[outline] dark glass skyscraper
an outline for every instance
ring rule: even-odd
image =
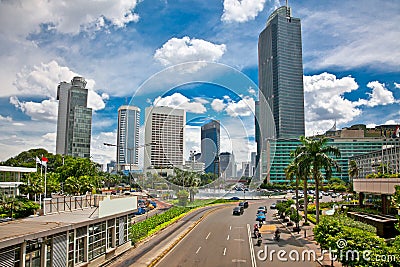
[[[212,120],[201,127],[201,150],[202,160],[205,164],[205,173],[213,173],[219,177],[220,170],[219,165],[220,143],[220,122],[216,120]]]
[[[57,92],[57,100],[59,100],[57,128],[56,151],[57,154],[68,155],[79,157],[90,158],[91,129],[92,117],[92,109],[87,107],[88,89],[85,88],[86,82],[83,77],[74,77],[70,83],[62,82],[58,85]]]
[[[301,28],[300,19],[292,17],[291,8],[287,6],[282,6],[276,10],[269,16],[266,27],[261,33],[259,37],[258,47],[259,69],[259,94],[262,94],[271,109],[274,119],[277,139],[286,138],[297,138],[301,135],[305,135],[304,116],[304,100],[303,77],[302,51]],[[267,123],[260,121],[260,129],[264,131],[263,127]]]

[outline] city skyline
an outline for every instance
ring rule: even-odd
[[[199,88],[158,88],[159,90],[137,92],[141,85],[151,76],[166,67],[189,61],[211,61],[231,66],[245,74],[257,85],[257,40],[259,34],[265,27],[268,16],[278,7],[284,5],[284,1],[225,1],[206,4],[202,1],[181,2],[149,1],[134,1],[118,5],[114,0],[79,5],[51,3],[38,0],[32,4],[7,2],[0,2],[0,19],[2,23],[0,48],[2,86],[0,90],[0,124],[4,132],[0,141],[3,148],[0,154],[1,161],[27,150],[42,147],[55,154],[57,114],[56,87],[60,81],[69,81],[75,76],[85,77],[88,90],[88,104],[93,110],[91,154],[96,162],[105,163],[115,158],[116,150],[104,147],[103,143],[115,143],[117,134],[117,108],[122,105],[131,103],[142,109],[157,102],[164,105],[186,107],[188,111],[188,121],[209,117],[221,120],[221,151],[232,151],[230,146],[247,147],[245,151],[234,152],[238,162],[249,161],[248,151],[255,151],[253,122],[249,119],[258,92],[256,86],[239,88],[232,94],[208,84]],[[399,5],[391,1],[365,1],[362,6],[356,1],[334,1],[324,2],[314,1],[289,1],[294,16],[302,21],[305,105],[305,135],[326,132],[336,121],[339,128],[359,123],[368,125],[399,124],[400,74],[396,60],[400,54],[398,43],[400,15]],[[189,124],[187,131],[187,148],[191,149],[199,146],[199,128]],[[243,128],[250,130],[243,137]],[[240,118],[243,125],[233,119]]]

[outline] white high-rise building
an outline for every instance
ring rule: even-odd
[[[184,153],[185,147],[184,136],[184,132],[186,121],[186,115],[185,110],[166,107],[161,107],[153,106],[145,108],[145,144],[152,144],[145,147],[144,170],[151,168],[158,169],[166,168],[167,169],[173,166],[181,168],[184,164]]]
[[[92,115],[92,109],[87,107],[88,89],[85,88],[86,82],[83,77],[74,77],[70,83],[62,82],[58,85],[57,92],[57,100],[59,100],[56,145],[56,154],[69,155],[79,157],[90,158],[91,129]]]
[[[118,108],[118,118],[117,141],[117,166],[119,170],[139,170],[138,163],[139,136],[140,114],[140,110],[138,107],[125,105]]]

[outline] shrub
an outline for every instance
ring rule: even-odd
[[[133,224],[130,228],[129,236],[132,242],[135,243],[141,240],[147,236],[150,231],[159,225],[170,221],[184,213],[188,212],[191,208],[183,207],[172,207],[167,211],[161,214],[157,214],[143,221]]]

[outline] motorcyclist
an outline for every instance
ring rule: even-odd
[[[259,233],[259,231],[258,227],[256,228],[254,228],[254,237],[257,238]]]

